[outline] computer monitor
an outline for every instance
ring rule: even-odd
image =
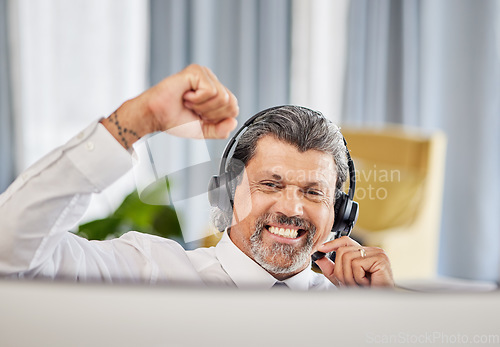
[[[496,291],[476,293],[459,292],[449,293],[421,293],[398,290],[343,289],[329,292],[294,292],[287,290],[262,291],[155,286],[84,284],[75,284],[58,282],[10,281],[0,281],[0,346],[241,346],[355,346],[393,344],[398,345],[424,344],[439,345],[498,345],[500,341],[498,314],[500,310],[500,293]]]

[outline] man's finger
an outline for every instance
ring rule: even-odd
[[[328,278],[335,286],[339,287],[341,284],[340,282],[334,274],[335,267],[335,263],[331,261],[328,257],[324,257],[314,262],[318,265],[322,272],[324,276]]]
[[[353,260],[352,265],[353,263],[353,273],[354,279],[357,284],[361,286],[369,286],[370,284],[370,278],[367,276],[370,276],[365,269],[368,269],[372,260],[371,260],[367,258],[360,258]]]
[[[356,245],[343,246],[335,248],[336,250],[336,256],[335,263],[336,265],[334,274],[341,282],[347,285],[356,285],[353,274],[352,267],[352,260],[361,255],[358,251],[360,246],[356,244]]]
[[[193,68],[192,76],[190,76],[190,80],[191,90],[184,94],[184,100],[185,100],[195,105],[200,105],[213,99],[228,100],[229,98],[225,87],[220,83],[215,75],[206,67],[199,67],[197,66]]]
[[[214,121],[216,122],[223,118],[230,117],[236,117],[239,110],[237,104],[237,100],[235,96],[226,89],[223,94],[219,93],[217,97],[211,99],[201,104],[196,104],[189,102],[185,102],[185,106],[192,110],[197,114],[205,121]]]
[[[336,250],[341,247],[354,246],[360,247],[360,244],[355,241],[349,237],[348,236],[344,236],[327,242],[318,247],[318,251],[325,252],[323,253],[328,253]]]
[[[351,286],[356,286],[357,284],[354,277],[353,268],[355,266],[353,262],[356,258],[360,257],[360,253],[358,251],[358,246],[350,246],[352,247],[347,247],[340,249],[344,252],[337,252],[337,257],[340,256],[340,263],[342,266],[343,273],[344,283]]]
[[[357,249],[361,247],[362,246],[353,240],[346,237],[344,238],[338,239],[331,241],[328,242],[318,247],[318,251],[324,252],[325,253],[336,252],[335,262],[337,263],[337,259],[339,256],[338,251],[349,249],[354,248],[352,249]]]
[[[202,124],[203,133],[203,137],[207,139],[220,139],[227,138],[232,130],[236,129],[237,123],[236,119],[232,118],[227,118],[217,123],[206,123],[206,122]]]
[[[194,105],[194,110],[201,114],[203,119],[212,120],[219,120],[221,116],[228,117],[236,117],[239,112],[238,103],[236,97],[229,90],[225,89],[225,94],[228,97],[224,99],[219,97],[211,100],[201,105]]]

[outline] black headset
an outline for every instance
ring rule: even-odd
[[[232,163],[231,170],[227,170],[226,164],[231,150],[236,147],[237,142],[245,130],[247,129],[261,116],[283,107],[284,106],[276,106],[261,111],[250,118],[243,125],[228,142],[223,153],[219,169],[219,174],[211,178],[208,187],[208,198],[211,206],[217,207],[226,212],[232,212],[234,203],[234,195],[238,181],[238,177],[244,168],[244,164],[241,162]],[[359,204],[353,200],[355,192],[356,177],[354,163],[350,155],[345,138],[344,143],[346,147],[346,154],[348,163],[349,175],[349,186],[348,193],[342,192],[336,198],[334,207],[335,219],[331,231],[330,240],[343,236],[348,236],[357,220],[359,211]],[[326,253],[317,252],[312,255],[313,260],[317,260],[323,257]],[[301,108],[318,114],[319,113],[302,107]]]

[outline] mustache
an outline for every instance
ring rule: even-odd
[[[278,213],[267,213],[262,215],[257,219],[256,224],[258,230],[261,229],[267,225],[272,223],[277,224],[286,225],[296,227],[305,230],[311,234],[314,235],[316,231],[316,227],[313,223],[306,219],[301,218],[296,216],[289,217],[285,215]]]

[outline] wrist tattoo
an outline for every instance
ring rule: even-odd
[[[126,138],[127,134],[129,134],[136,138],[139,141],[140,137],[134,130],[126,128],[121,126],[118,119],[117,111],[114,111],[114,112],[110,118],[110,121],[117,127],[118,133],[121,139],[121,141],[126,148],[129,148],[128,142]]]

